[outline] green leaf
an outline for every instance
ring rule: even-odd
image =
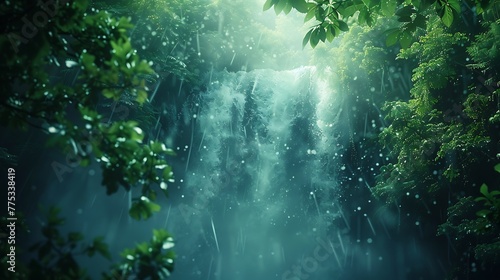
[[[400,32],[398,28],[396,28],[394,29],[388,30],[387,35],[386,42],[386,46],[391,46],[397,43]]]
[[[382,14],[388,17],[393,16],[397,5],[397,1],[393,0],[381,0],[381,6]]]
[[[123,44],[122,46],[123,54],[126,57],[129,53],[130,52],[132,51],[131,41],[130,40],[126,40]]]
[[[408,32],[402,32],[400,36],[400,43],[402,48],[404,49],[408,48],[411,44],[413,40],[412,35]]]
[[[491,213],[492,213],[492,211],[487,209],[483,209],[477,212],[476,213],[477,216],[485,218],[485,217]]]
[[[349,29],[348,24],[341,20],[338,20],[339,28],[342,31],[347,32]]]
[[[443,14],[441,18],[442,22],[446,25],[444,26],[450,27],[453,21],[453,10],[448,6],[444,6],[444,10]]]
[[[157,212],[161,210],[161,206],[155,203],[151,202],[149,202],[148,205],[149,210],[152,212]]]
[[[303,39],[302,46],[305,47],[309,41],[311,37],[311,35],[314,29],[312,27],[306,34]]]
[[[286,5],[287,4],[287,0],[278,0],[278,2],[274,5],[274,9],[276,14],[280,14],[282,12]]]
[[[157,241],[161,243],[162,243],[169,237],[171,237],[169,233],[166,230],[162,229],[156,230],[158,229],[153,229],[153,241]]]
[[[137,96],[136,100],[139,104],[143,104],[146,100],[147,101],[148,94],[147,93],[145,90],[139,89],[137,92]]]
[[[81,56],[81,63],[84,67],[87,72],[91,75],[95,75],[98,71],[98,69],[94,62],[95,60],[95,56],[88,53],[83,53]]]
[[[289,14],[292,9],[292,5],[287,1],[285,6],[283,10],[283,11],[285,14]]]
[[[336,34],[335,32],[335,28],[333,26],[329,25],[327,31],[326,35],[326,39],[330,42],[332,42],[334,39]]]
[[[308,11],[305,16],[304,21],[305,22],[309,21],[311,19],[315,16],[316,10],[316,6],[312,6]]]
[[[412,20],[413,19],[409,16],[402,16],[398,18],[398,21],[401,22],[411,22]]]
[[[413,1],[415,6],[417,7],[419,11],[424,11],[436,2],[436,0],[422,0],[418,1]]]
[[[109,99],[117,99],[116,93],[114,89],[106,89],[108,88],[102,90],[102,92],[103,96]]]
[[[92,246],[95,251],[96,251],[104,257],[109,260],[111,259],[111,255],[109,252],[108,245],[103,241],[104,239],[104,237],[100,236],[95,238],[94,238]]]
[[[485,197],[481,196],[482,197],[478,197],[474,199],[474,201],[479,202],[480,201],[484,201],[482,200],[487,201],[487,199]]]
[[[68,234],[68,241],[72,243],[75,243],[79,241],[83,240],[83,235],[79,232],[71,232],[69,233]]]
[[[154,70],[150,67],[149,63],[145,60],[142,60],[136,68],[138,73],[149,74],[153,74],[154,72]]]
[[[482,184],[480,188],[480,193],[484,195],[485,197],[489,197],[488,186],[486,184]]]
[[[164,154],[167,155],[172,156],[176,156],[176,155],[175,151],[169,148],[166,148],[166,150],[164,150]]]
[[[304,0],[290,0],[291,5],[299,12],[302,13],[307,13],[308,11],[308,7],[309,7],[308,3]]]
[[[129,20],[127,17],[121,17],[117,24],[118,27],[124,29],[130,29],[134,27],[134,26]]]
[[[112,47],[115,52],[117,56],[123,56],[122,46],[121,48],[120,43],[120,42],[111,41],[111,43]]]
[[[82,64],[87,67],[88,64],[90,64],[94,63],[95,58],[96,57],[88,53],[83,53],[81,56]],[[114,44],[114,42],[110,42],[112,43],[113,46]]]
[[[356,4],[347,7],[343,9],[339,8],[338,10],[341,15],[345,18],[349,17],[353,15],[358,11],[365,7],[364,4]]]
[[[325,16],[333,22],[339,18],[338,10],[335,9],[331,7],[328,7],[326,12]]]
[[[312,48],[315,48],[319,42],[319,28],[317,28],[312,31],[310,40],[310,44]]]
[[[399,16],[400,17],[408,16],[409,17],[415,12],[415,8],[414,10],[413,6],[410,5],[408,6],[403,7],[396,11],[395,15]]]
[[[360,11],[360,12],[358,16],[358,23],[361,25],[368,23],[367,22],[368,13],[366,9],[365,8],[361,10]]]
[[[326,32],[325,28],[321,27],[317,30],[319,30],[318,35],[320,41],[324,42],[326,39]]]
[[[416,26],[422,28],[422,29],[426,29],[426,24],[427,22],[425,16],[421,15],[422,14],[417,14],[414,21],[413,22]]]
[[[142,196],[139,201],[134,202],[131,207],[129,211],[129,215],[133,218],[137,220],[146,219],[150,218],[152,216],[153,212],[158,212],[161,208],[159,205],[153,202],[148,198],[144,196]]]
[[[476,13],[479,15],[483,14],[484,12],[483,6],[482,8],[481,5],[477,5],[475,6],[476,8]]]
[[[498,165],[494,165],[496,166],[494,168],[496,172],[500,173],[500,164],[496,164]]]
[[[491,197],[492,196],[495,196],[500,195],[500,191],[495,190],[495,191],[490,192]]]
[[[325,9],[322,7],[318,5],[315,11],[315,15],[316,19],[317,20],[321,22],[325,21],[324,20],[325,14]]]
[[[138,244],[136,248],[139,253],[142,254],[150,254],[151,251],[149,250],[150,248],[149,244],[145,242]]]
[[[265,11],[269,9],[275,4],[276,0],[267,0],[263,6],[263,11]]]
[[[164,143],[158,142],[152,142],[150,145],[151,149],[153,152],[158,154],[164,151],[166,151],[166,147]]]
[[[371,27],[375,21],[370,11],[365,7],[363,7],[360,11],[359,15],[358,16],[358,21],[361,25],[365,24]]]
[[[460,13],[461,11],[460,1],[456,0],[448,0],[448,3],[447,3],[455,12]]]

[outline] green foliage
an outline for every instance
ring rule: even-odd
[[[156,201],[156,195],[155,188],[167,195],[167,182],[173,182],[173,174],[164,157],[168,155],[174,155],[173,150],[169,149],[162,143],[155,141],[150,141],[149,144],[143,144],[144,133],[133,120],[125,122],[115,122],[109,126],[101,123],[96,123],[100,138],[95,138],[91,141],[93,153],[101,164],[103,172],[103,185],[106,186],[108,194],[115,193],[121,184],[127,190],[139,183],[141,187],[141,199],[145,198],[152,201]],[[147,208],[141,207],[136,211],[129,212],[133,218],[138,219],[151,217],[151,212]]]
[[[147,219],[152,216],[154,212],[158,212],[160,210],[160,206],[159,205],[154,203],[148,198],[144,196],[138,200],[133,202],[133,203],[129,211],[130,216],[133,218],[138,220],[143,219]]]
[[[141,187],[140,199],[132,207],[130,214],[134,219],[146,219],[159,210],[159,205],[155,203],[158,191],[167,195],[167,182],[173,182],[172,170],[165,158],[175,154],[158,141],[150,141],[138,122],[130,119],[130,115],[113,118],[116,106],[111,109],[109,120],[105,120],[102,111],[97,109],[111,102],[115,105],[125,104],[143,111],[148,107],[148,83],[158,75],[151,69],[152,63],[142,59],[129,35],[135,27],[128,16],[117,17],[108,12],[89,7],[89,0],[74,1],[53,1],[56,11],[49,13],[47,9],[29,1],[9,1],[0,5],[0,11],[5,24],[0,37],[0,55],[2,62],[0,69],[5,74],[0,77],[0,124],[5,127],[26,129],[31,128],[41,129],[49,135],[47,142],[60,148],[82,166],[88,166],[92,160],[98,161],[102,167],[103,184],[108,194],[114,194],[121,185],[128,191],[133,187]],[[78,263],[81,255],[91,257],[98,254],[108,259],[112,258],[102,237],[96,238],[88,245],[83,245],[84,237],[78,232],[62,233],[59,229],[64,223],[58,208],[50,207],[47,214],[48,223],[42,227],[43,240],[31,247],[37,256],[30,264],[25,273],[29,279],[88,279],[86,272]],[[46,16],[51,18],[41,26],[25,21],[35,21],[35,14],[42,11],[47,12]],[[162,269],[171,269],[171,263]]]
[[[388,111],[387,118],[392,123],[381,134],[380,138],[383,144],[392,148],[392,154],[398,161],[382,169],[375,192],[380,195],[386,195],[395,199],[411,187],[417,187],[412,178],[424,178],[419,183],[424,189],[435,191],[445,183],[440,181],[439,177],[429,174],[434,170],[440,168],[445,179],[452,182],[469,175],[465,167],[472,163],[471,156],[477,151],[487,149],[494,129],[488,122],[494,109],[485,110],[493,105],[491,98],[481,94],[470,94],[456,101],[443,94],[443,90],[456,90],[457,71],[464,71],[463,66],[450,63],[458,58],[457,53],[464,51],[465,35],[460,33],[451,34],[433,23],[429,25],[428,33],[421,37],[419,42],[414,43],[411,47],[401,50],[397,57],[401,59],[411,59],[419,64],[413,70],[412,80],[414,84],[410,91],[412,97],[408,102],[399,101],[387,103],[385,107]],[[446,162],[450,156],[455,156],[461,159],[469,159],[464,163],[460,165],[456,162]],[[457,119],[450,118],[449,114],[453,111],[449,108],[460,111]],[[463,106],[459,107],[453,102],[462,102]]]
[[[142,195],[154,201],[152,187],[164,186],[159,189],[166,194],[166,183],[173,180],[171,172],[164,173],[163,170],[168,167],[164,156],[173,155],[172,150],[154,148],[162,144],[155,142],[143,143],[144,133],[137,122],[124,119],[104,122],[102,116],[95,108],[105,100],[120,102],[125,101],[137,107],[142,107],[147,100],[147,87],[146,78],[154,74],[150,63],[140,59],[127,34],[133,26],[127,17],[116,18],[106,11],[87,10],[87,1],[76,1],[69,5],[62,5],[54,15],[53,22],[38,30],[34,37],[29,40],[14,41],[8,37],[1,37],[0,44],[2,60],[6,62],[0,67],[5,74],[1,78],[2,96],[0,100],[0,113],[2,125],[26,128],[30,126],[41,128],[50,134],[50,144],[59,146],[84,166],[88,165],[93,158],[100,162],[103,172],[103,183],[109,195],[116,192],[121,184],[127,190],[134,186],[142,186]],[[26,14],[27,18],[33,17],[32,10],[27,2],[15,3],[9,8]],[[14,34],[23,28],[23,20],[9,22],[6,31]],[[73,73],[72,82],[49,76],[48,73],[60,74],[64,70]],[[150,217],[150,214],[133,217]]]
[[[422,104],[415,100],[410,100],[409,102],[397,101],[387,103],[384,109],[389,111],[386,117],[391,121],[391,125],[383,130],[380,135],[380,139],[384,146],[391,147],[392,152],[391,155],[396,159],[396,163],[390,163],[382,168],[378,177],[378,182],[374,190],[377,195],[385,196],[389,197],[391,201],[398,198],[411,189],[419,189],[426,185],[429,190],[435,190],[437,185],[436,176],[432,176],[432,162],[436,149],[444,130],[443,124],[433,121],[439,118],[439,112],[435,110],[423,112],[419,112],[419,108]],[[419,178],[418,182],[415,182],[415,178]]]
[[[343,91],[347,94],[354,93],[356,90],[369,92],[371,87],[380,88],[380,73],[389,71],[387,61],[394,60],[393,49],[385,47],[380,35],[386,27],[395,24],[388,20],[381,20],[372,27],[355,25],[343,36],[339,40],[339,45],[322,45],[315,49],[313,53],[313,63],[322,70],[321,72],[327,73],[333,69],[339,77],[340,85],[348,87]],[[372,76],[373,80],[365,80],[368,76]],[[356,76],[356,80],[352,79]]]
[[[201,33],[206,31],[204,25],[196,15],[201,15],[207,13],[207,9],[212,8],[208,5],[208,1],[169,1],[165,0],[143,1],[124,1],[120,8],[132,15],[136,15],[135,11],[141,11],[132,38],[142,47],[138,49],[138,54],[147,59],[155,62],[155,70],[165,79],[168,75],[172,75],[180,80],[184,80],[189,82],[189,84],[198,84],[200,80],[200,70],[204,68],[201,56],[193,41]],[[104,4],[114,7],[119,5],[106,3]]]
[[[34,254],[28,266],[24,266],[18,261],[15,276],[9,271],[9,279],[90,279],[85,268],[81,267],[78,262],[85,258],[93,258],[97,255],[111,261],[111,255],[108,246],[103,237],[96,237],[88,244],[84,236],[79,232],[73,232],[63,233],[60,228],[64,226],[65,220],[60,216],[61,210],[54,206],[40,210],[45,213],[47,222],[42,227],[43,239],[32,245],[29,249]],[[103,273],[103,279],[166,279],[173,270],[175,255],[170,249],[174,246],[174,241],[170,234],[163,230],[153,230],[153,237],[151,241],[138,244],[134,249],[125,249],[121,254],[122,260],[111,267],[108,273]],[[25,227],[23,223],[19,223],[20,229]]]
[[[374,20],[369,11],[369,6],[365,6],[361,1],[338,2],[334,1],[319,1],[309,2],[301,0],[287,1],[289,0],[268,0],[264,5],[264,10],[270,9],[273,5],[277,15],[283,11],[286,14],[293,8],[300,12],[305,14],[305,22],[314,18],[318,23],[311,27],[304,37],[303,47],[309,42],[313,49],[320,41],[324,42],[327,40],[330,42],[342,33],[349,30],[347,20],[359,9],[358,21],[363,24],[373,25]]]
[[[494,87],[498,90],[500,77],[497,68],[500,62],[499,46],[498,43],[500,40],[500,20],[487,25],[487,31],[477,35],[474,41],[467,50],[474,62],[469,64],[471,68],[495,73],[495,75],[490,77],[483,82],[487,85]]]
[[[442,28],[432,24],[429,28],[428,33],[421,37],[419,41],[413,44],[410,48],[402,50],[398,55],[398,58],[409,59],[417,59],[418,65],[413,71],[412,81],[414,82],[414,86],[411,91],[412,96],[421,101],[426,103],[424,108],[431,108],[437,98],[430,95],[432,89],[442,89],[447,85],[451,78],[455,76],[456,72],[453,64],[449,63],[456,48],[465,41],[465,35],[458,33],[452,34],[448,33]]]
[[[363,54],[361,59],[361,63],[360,67],[366,71],[370,75],[375,74],[380,71],[381,67],[381,60],[388,56],[388,51],[380,46],[374,46],[369,40],[363,47]]]
[[[30,251],[36,252],[36,258],[32,259],[29,265],[28,277],[25,279],[90,279],[84,269],[80,267],[77,260],[83,255],[89,257],[93,257],[96,253],[107,259],[111,259],[107,244],[102,241],[102,237],[96,237],[90,245],[83,244],[84,236],[79,232],[70,232],[66,234],[61,233],[59,228],[64,225],[65,220],[60,217],[60,209],[55,207],[49,207],[46,212],[47,218],[47,223],[42,228],[44,240],[37,242],[30,247]]]
[[[490,165],[498,150],[498,88],[495,81],[498,81],[498,64],[489,63],[498,59],[498,54],[495,50],[498,21],[485,24],[485,32],[475,36],[475,40],[471,41],[469,36],[460,32],[450,32],[437,23],[446,19],[431,16],[427,22],[427,33],[398,54],[398,58],[408,60],[416,64],[413,70],[411,94],[409,100],[387,102],[385,108],[390,125],[383,130],[379,136],[381,143],[391,151],[392,161],[381,168],[374,191],[377,196],[386,198],[390,201],[398,201],[409,192],[429,192],[431,197],[438,196],[450,185],[449,195],[458,201],[448,208],[447,220],[438,227],[438,234],[450,236],[454,246],[461,252],[474,252],[474,257],[484,265],[495,265],[500,261],[498,207],[498,191],[489,192],[485,184],[480,189],[481,197],[474,199],[475,193],[471,193],[470,182],[476,182],[483,176],[488,177],[491,172],[484,171],[484,166]],[[468,268],[456,266],[457,272],[453,275],[466,275]],[[477,77],[478,70],[482,74]]]
[[[403,49],[410,46],[419,29],[425,30],[430,15],[437,15],[446,27],[450,27],[462,11],[460,1],[456,0],[362,0],[337,1],[327,0],[316,0],[312,1],[300,0],[267,0],[264,5],[264,11],[274,7],[276,14],[283,12],[287,15],[293,7],[299,12],[305,14],[305,22],[314,18],[317,24],[313,25],[305,36],[303,42],[303,47],[309,42],[314,49],[320,40],[324,43],[326,39],[330,42],[344,32],[349,30],[347,22],[354,23],[349,19],[354,16],[360,25],[373,26],[379,17],[396,17],[400,24],[398,28],[387,30],[387,47],[399,41]],[[494,4],[486,3],[487,1],[475,1],[476,9],[490,9]]]
[[[104,274],[104,279],[129,279],[131,276],[134,279],[164,279],[169,277],[174,268],[173,266],[175,255],[170,249],[174,246],[174,239],[164,230],[153,230],[153,237],[149,243],[144,242],[144,243],[137,244],[135,248],[125,250],[121,253],[122,259],[120,263],[116,265],[109,274]]]
[[[490,138],[486,135],[486,131],[481,128],[481,123],[477,124],[472,124],[466,128],[461,124],[457,124],[449,125],[446,129],[442,135],[440,140],[442,144],[437,154],[437,159],[444,158],[455,150],[459,150],[463,152],[468,151],[468,152],[482,148],[485,148]]]
[[[484,203],[483,207],[485,207],[476,213],[477,216],[483,218],[487,219],[491,223],[500,225],[500,191],[496,190],[489,192],[486,184],[482,184],[480,188],[480,193],[481,191],[482,196],[475,199],[476,202],[482,202]],[[499,168],[500,164],[495,167]]]
[[[484,263],[491,263],[496,264],[500,263],[500,190],[489,191],[487,185],[483,183],[479,190],[481,196],[475,198],[471,197],[462,198],[455,204],[448,208],[448,218],[446,222],[439,226],[438,234],[446,234],[454,237],[458,246],[470,246],[474,252],[475,258]],[[500,174],[500,164],[496,164],[495,169]]]
[[[492,213],[498,213],[496,202],[483,195],[479,201],[474,201],[479,191],[471,186],[480,185],[486,177],[489,185],[496,183],[487,167],[498,159],[498,125],[500,121],[498,60],[499,22],[482,16],[482,28],[471,27],[459,22],[471,23],[470,2],[452,1],[382,1],[344,1],[337,7],[338,1],[308,1],[310,8],[305,14],[306,21],[316,21],[306,34],[303,43],[316,47],[313,63],[319,66],[321,73],[332,73],[333,79],[346,99],[347,121],[354,132],[349,131],[349,165],[363,166],[363,162],[357,162],[360,151],[355,149],[358,144],[364,150],[375,149],[366,125],[373,104],[379,114],[378,105],[385,102],[385,124],[382,120],[379,139],[387,158],[377,159],[377,164],[383,162],[375,187],[370,187],[371,193],[389,203],[396,203],[403,209],[414,194],[418,194],[418,203],[406,209],[413,218],[424,212],[445,211],[449,205],[435,202],[449,200],[451,205],[447,217],[428,217],[426,225],[440,225],[438,233],[448,236],[459,253],[451,258],[459,272],[453,275],[460,279],[465,277],[470,270],[460,268],[460,253],[473,252],[485,270],[500,261],[497,217]],[[318,44],[333,35],[317,18],[329,5],[338,10],[338,18],[349,24],[349,29],[334,46]],[[476,1],[476,8],[483,5],[490,12],[491,3]],[[340,6],[360,3],[357,7],[341,11]],[[497,200],[497,190],[486,192],[483,186],[483,192]],[[352,196],[353,185],[349,184],[343,192]],[[377,154],[363,151],[365,158],[375,158]],[[267,1],[265,8],[272,8],[276,1]],[[436,205],[437,210],[429,210],[429,205]],[[334,21],[323,16],[329,25]],[[483,206],[480,201],[488,201],[489,205]],[[402,46],[401,51],[396,45],[397,41]],[[351,105],[349,97],[356,100]]]
[[[454,239],[456,248],[463,251],[472,251],[475,257],[482,265],[489,264],[497,264],[500,260],[499,233],[500,233],[498,225],[491,224],[490,221],[482,217],[475,217],[470,214],[479,209],[474,202],[473,197],[467,197],[461,199],[455,204],[448,208],[448,218],[446,222],[439,226],[438,231],[438,235],[448,235]],[[459,272],[468,268],[458,267]]]

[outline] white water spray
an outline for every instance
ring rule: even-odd
[[[182,190],[186,198],[196,202],[191,207],[200,209],[201,214],[190,216],[190,224],[202,224],[209,219],[216,248],[210,249],[210,254],[216,253],[218,258],[211,261],[207,254],[204,266],[215,279],[270,279],[269,267],[284,268],[301,256],[294,248],[297,244],[304,249],[315,249],[314,236],[325,235],[334,218],[341,219],[340,209],[334,209],[320,197],[333,195],[337,190],[335,177],[328,177],[321,161],[325,154],[332,154],[338,149],[334,138],[327,137],[332,133],[339,118],[340,107],[339,100],[327,83],[319,81],[313,67],[304,67],[288,71],[259,70],[234,73],[210,73],[208,90],[199,96],[200,104],[196,119],[191,119],[189,142],[189,150],[186,150],[185,175]],[[189,244],[207,243],[205,235],[198,231],[189,234],[193,240]],[[314,185],[314,192],[304,191],[304,185]],[[252,270],[246,265],[250,262],[256,262],[256,267]],[[227,246],[220,248],[219,240],[224,240]],[[221,221],[216,227],[214,221]],[[201,160],[193,160],[196,155]]]

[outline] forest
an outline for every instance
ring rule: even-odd
[[[137,0],[47,0],[35,1],[19,0],[0,3],[0,126],[0,162],[4,184],[1,234],[1,279],[361,279],[495,279],[500,273],[500,3],[496,0]]]

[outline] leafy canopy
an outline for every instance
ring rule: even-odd
[[[389,47],[399,41],[403,48],[409,47],[419,28],[424,31],[430,15],[437,15],[446,27],[450,27],[461,12],[462,8],[459,0],[349,0],[345,1],[325,0],[267,0],[263,7],[264,11],[274,7],[274,11],[278,14],[282,12],[288,14],[293,8],[304,15],[304,23],[314,19],[314,23],[304,37],[303,47],[309,42],[313,48],[321,41],[327,41],[332,42],[333,39],[349,29],[349,25],[356,21],[362,25],[373,26],[379,17],[396,17],[400,24],[398,28],[387,30],[387,38],[386,42]],[[495,5],[495,1],[483,1],[477,0],[471,4],[476,7],[476,11],[480,14],[491,5]]]

